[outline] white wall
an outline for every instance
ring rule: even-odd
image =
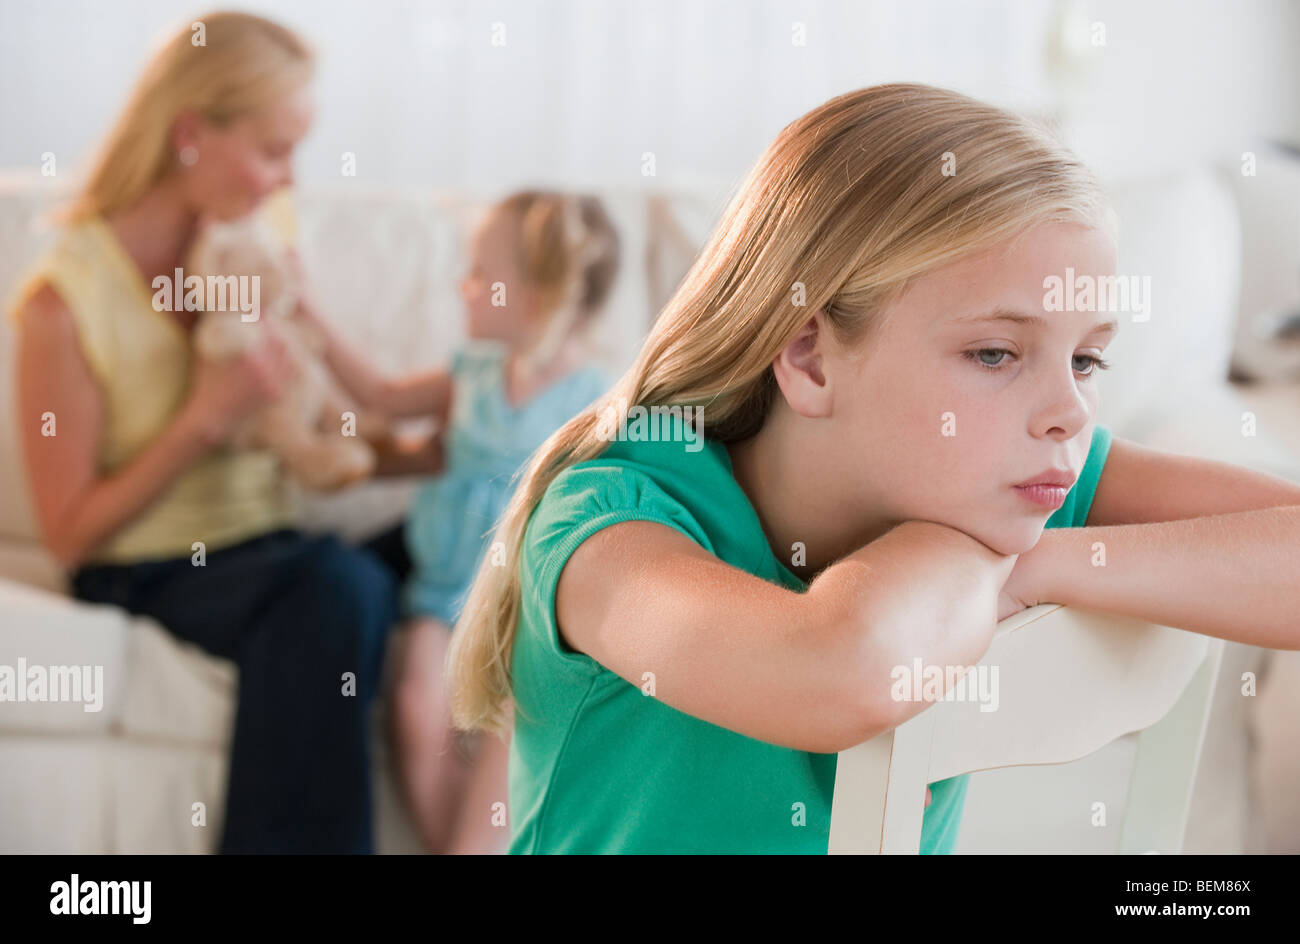
[[[1065,127],[1069,140],[1107,176],[1240,154],[1264,133],[1300,138],[1300,6],[1280,0],[1053,3],[1046,0],[846,2],[839,0],[500,0],[493,2],[382,0],[256,0],[242,5],[299,27],[322,51],[318,121],[299,158],[300,180],[341,182],[340,154],[357,154],[357,182],[493,191],[525,182],[631,186],[706,183],[721,196],[786,122],[837,93],[883,80],[916,80],[948,85],[989,100],[1042,113],[1053,112],[1062,100],[1046,58],[1054,23],[1067,24],[1060,42],[1077,53],[1079,110]],[[61,175],[85,157],[122,103],[153,41],[203,10],[163,0],[0,0],[0,168],[37,168],[42,152],[56,153]],[[656,154],[656,180],[641,177],[641,154]],[[1106,46],[1090,45],[1096,21],[1105,25]],[[493,23],[505,24],[505,46],[492,46]],[[796,22],[806,30],[806,46],[793,43]]]

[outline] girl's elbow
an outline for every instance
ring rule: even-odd
[[[894,729],[899,723],[898,706],[888,700],[887,694],[883,697],[873,692],[862,692],[846,713],[850,721],[840,733],[837,751],[846,750],[872,740]]]
[[[840,753],[872,740],[898,726],[892,712],[877,704],[867,704],[868,699],[860,697],[855,699],[845,698],[838,710],[827,711],[824,704],[819,708],[815,717],[809,719],[803,736],[798,744],[793,746],[810,753],[829,754]]]
[[[813,682],[823,696],[830,694],[835,704],[834,725],[826,725],[827,715],[823,713],[818,739],[824,739],[823,752],[839,752],[869,741],[897,727],[905,718],[902,705],[891,697],[891,672],[899,660],[900,641],[906,638],[894,620],[885,618],[878,608],[868,606],[856,597],[819,593],[815,583],[800,601],[816,608],[804,618],[815,628],[810,635],[816,642],[820,665]]]
[[[906,719],[902,704],[892,697],[891,668],[895,661],[881,651],[860,653],[857,661],[849,660],[842,664],[854,666],[846,681],[846,690],[843,700],[846,706],[843,715],[847,723],[839,735],[842,750],[864,743],[892,730]]]

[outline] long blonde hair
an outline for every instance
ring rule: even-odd
[[[943,88],[901,83],[869,87],[835,97],[786,126],[764,152],[734,197],[698,258],[652,328],[633,364],[606,394],[558,430],[531,456],[497,528],[495,539],[504,543],[505,567],[483,560],[454,631],[446,667],[455,725],[463,730],[485,729],[502,736],[509,729],[510,659],[521,608],[520,550],[527,522],[551,482],[566,468],[599,455],[609,445],[597,426],[607,404],[705,406],[704,435],[724,443],[744,440],[759,431],[776,392],[772,362],[818,309],[823,309],[833,332],[846,346],[869,341],[871,328],[911,280],[950,260],[1001,241],[1043,221],[1081,222],[1114,233],[1114,217],[1093,174],[1049,134],[1023,117]]]
[[[170,126],[181,109],[192,108],[208,120],[221,125],[256,109],[278,94],[289,92],[308,81],[314,68],[314,53],[294,32],[266,18],[239,12],[222,11],[196,17],[165,41],[148,62],[127,103],[101,147],[76,198],[58,216],[66,223],[111,213],[134,202],[176,166],[169,138]]]
[[[620,241],[615,227],[600,200],[593,195],[547,190],[519,190],[493,206],[493,212],[503,214],[512,224],[519,268],[524,279],[539,293],[540,306],[547,324],[537,344],[524,357],[526,367],[535,369],[548,363],[552,355],[570,335],[587,333],[611,293],[620,262]]]

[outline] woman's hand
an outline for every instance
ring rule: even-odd
[[[209,445],[225,443],[239,423],[260,408],[275,400],[297,373],[297,369],[281,336],[268,324],[261,327],[262,337],[239,357],[223,362],[199,361],[196,365],[189,398],[185,407],[186,419],[194,425]]]

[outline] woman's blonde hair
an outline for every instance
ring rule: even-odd
[[[760,430],[777,390],[772,363],[818,308],[824,310],[833,333],[846,346],[867,341],[880,316],[910,281],[959,256],[990,246],[1045,221],[1077,222],[1115,232],[1114,217],[1093,174],[1048,133],[1022,117],[944,88],[902,83],[870,87],[835,97],[784,127],[751,170],[689,272],[660,315],[632,365],[606,394],[558,430],[530,457],[495,533],[504,546],[504,567],[483,561],[456,626],[446,666],[456,727],[504,734],[509,729],[510,659],[521,608],[520,549],[528,520],[551,482],[567,467],[597,457],[609,444],[598,427],[607,404],[707,406],[703,429],[708,438],[726,443],[744,440]]]
[[[222,125],[251,112],[279,94],[290,92],[309,80],[314,67],[314,53],[294,32],[268,19],[245,13],[223,11],[195,17],[186,27],[171,35],[150,59],[125,106],[100,149],[77,196],[59,217],[68,222],[111,213],[134,202],[175,167],[176,161],[169,138],[172,123],[181,109],[192,108],[209,121]]]
[[[543,334],[536,346],[525,355],[530,366],[543,366],[570,335],[587,331],[609,297],[620,265],[620,242],[617,231],[600,200],[594,196],[543,190],[524,190],[513,193],[494,206],[493,211],[508,218],[515,236],[516,262],[523,277],[539,295],[540,308],[547,319]]]

